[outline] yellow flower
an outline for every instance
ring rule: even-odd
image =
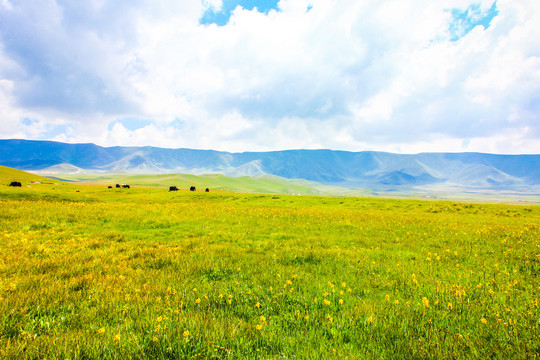
[[[152,341],[157,342],[158,340],[158,338],[157,337],[153,337]]]
[[[325,299],[323,300],[323,304],[329,306],[330,305],[330,301],[329,301]]]
[[[308,321],[309,320],[309,316],[307,315],[304,317],[305,321]],[[539,322],[540,322],[540,321],[539,320]]]
[[[451,310],[453,309],[453,307],[452,303],[448,303],[448,309]]]
[[[342,299],[338,299],[340,300],[338,301],[341,306],[343,304],[343,300]]]
[[[162,317],[160,315],[156,320],[157,322],[161,322],[162,321]]]
[[[386,295],[385,298],[386,301],[389,301],[390,300],[390,296],[388,295]]]
[[[182,336],[185,337],[189,336],[190,332],[189,334],[189,330],[188,332],[187,330],[183,332]]]
[[[199,304],[201,301],[200,297],[199,299],[198,297],[195,302],[197,304]]]
[[[373,319],[374,321],[372,314],[367,320],[368,323],[373,323]]]
[[[346,287],[346,283],[344,281],[342,284],[343,289],[344,288]]]
[[[114,336],[113,341],[119,341],[120,339],[120,335],[118,334]]]
[[[481,319],[482,324],[487,324],[487,320],[484,318]]]
[[[327,315],[326,318],[327,321],[332,322],[333,322],[333,318],[329,315]]]
[[[266,320],[264,316],[260,316],[260,320],[261,322],[265,322]]]
[[[423,297],[422,300],[422,302],[425,307],[429,307],[429,299],[428,301],[427,297]]]
[[[259,302],[258,301],[255,305],[256,308],[260,308],[260,306],[261,306]]]
[[[263,326],[261,325],[263,324],[257,324],[256,326],[256,330],[261,331]]]
[[[399,300],[395,300],[394,303],[395,305],[399,305]]]
[[[105,328],[103,327],[97,330],[98,334],[101,334],[105,333]]]

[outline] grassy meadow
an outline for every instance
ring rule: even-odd
[[[0,185],[0,358],[5,359],[325,359],[484,358],[517,359],[537,358],[540,351],[539,277],[540,269],[540,206],[528,206],[411,200],[176,191],[156,188],[108,189],[104,186],[31,183],[29,177],[21,189]]]

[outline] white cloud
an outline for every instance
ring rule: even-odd
[[[540,57],[540,5],[526,1],[498,0],[498,13],[488,28],[478,26],[456,41],[450,41],[449,23],[453,6],[465,12],[474,2],[470,0],[430,2],[415,0],[363,1],[303,0],[280,0],[279,11],[272,10],[265,14],[236,7],[227,26],[199,25],[199,19],[207,8],[222,9],[222,0],[131,2],[129,6],[105,0],[88,2],[75,6],[66,1],[33,1],[15,4],[3,0],[0,30],[0,102],[2,137],[39,138],[49,131],[46,125],[11,129],[5,125],[31,118],[42,124],[63,122],[67,133],[54,136],[65,141],[87,141],[107,145],[148,145],[203,148],[237,151],[294,148],[328,148],[352,150],[423,151],[453,151],[540,152]],[[150,118],[154,124],[131,131],[114,121],[126,117]],[[482,1],[475,17],[486,13],[494,2]]]

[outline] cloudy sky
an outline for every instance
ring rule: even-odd
[[[325,148],[355,151],[376,150],[406,153],[437,151],[474,151],[498,153],[540,153],[540,1],[534,0],[381,0],[82,0],[0,0],[0,138],[42,139],[69,142],[90,142],[105,146],[126,145],[225,150],[236,152],[310,148]]]

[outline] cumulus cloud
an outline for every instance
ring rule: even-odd
[[[110,0],[95,0],[76,4],[66,0],[20,1],[0,1],[0,85],[1,137],[46,138],[72,142],[82,141],[108,145],[145,145],[204,148],[234,151],[316,148],[409,152],[430,151],[478,151],[508,153],[539,153],[540,117],[540,6],[525,0],[472,1],[468,0],[427,2],[418,0],[358,1],[313,0],[283,0],[262,10],[222,0],[192,0],[179,2],[170,0],[118,2]],[[228,11],[226,20],[215,24],[203,17],[210,11]],[[123,120],[130,118],[148,121],[141,127],[129,128]]]

